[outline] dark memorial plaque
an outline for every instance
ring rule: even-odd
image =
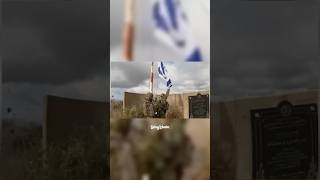
[[[278,107],[266,109],[251,110],[252,131],[253,159],[252,165],[253,179],[297,179],[301,180],[308,179],[317,179],[318,163],[318,141],[317,104],[296,105],[296,106],[291,105],[291,103],[284,101],[279,104]]]
[[[208,118],[209,116],[209,95],[203,95],[199,94],[195,96],[189,96],[189,118]]]

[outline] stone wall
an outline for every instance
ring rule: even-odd
[[[108,116],[107,113],[107,109],[108,107],[106,102],[100,102],[71,99],[53,96],[47,96],[45,101],[46,105],[46,109],[44,121],[43,126],[43,145],[45,146],[49,144],[63,144],[67,142],[67,140],[74,138],[79,139],[85,138],[85,139],[90,141],[90,134],[93,130],[96,135],[101,137],[101,143],[105,143],[106,131],[107,125],[106,125]]]

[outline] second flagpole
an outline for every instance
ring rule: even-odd
[[[132,61],[133,59],[134,40],[134,28],[135,30],[134,24],[135,6],[135,0],[126,0],[125,5],[125,17],[124,21],[123,40],[123,56],[126,61]]]

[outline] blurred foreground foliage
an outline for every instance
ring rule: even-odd
[[[59,180],[82,179],[106,179],[107,163],[106,153],[99,153],[105,144],[102,144],[101,137],[97,137],[94,132],[90,132],[90,142],[75,138],[67,140],[65,144],[53,145],[49,145],[45,151],[41,144],[41,137],[26,136],[22,140],[19,136],[19,142],[24,141],[16,146],[10,146],[5,150],[0,153],[0,179],[13,180],[23,179],[24,180]],[[33,134],[32,131],[28,134]],[[14,142],[18,140],[13,140]]]
[[[110,169],[111,167],[110,176],[111,180],[140,180],[147,175],[149,180],[209,180],[210,178],[209,174],[210,164],[209,157],[195,157],[195,148],[190,138],[186,133],[185,126],[187,120],[183,119],[173,119],[169,130],[149,131],[150,121],[143,119],[115,119],[111,124],[110,151]]]

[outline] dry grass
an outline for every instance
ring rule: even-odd
[[[143,108],[139,107],[123,108],[123,102],[121,101],[111,101],[111,117],[114,119],[121,119],[140,118],[146,118],[146,116],[144,114]],[[171,119],[181,119],[183,118],[183,114],[179,107],[175,106],[169,106],[169,109],[166,114],[166,118]]]
[[[123,101],[119,101],[111,100],[111,109],[110,114],[111,112],[111,117],[115,118],[122,117],[123,111]]]
[[[107,163],[106,154],[98,153],[96,152],[101,152],[101,137],[95,137],[92,134],[91,143],[78,139],[71,139],[64,145],[51,145],[45,153],[42,149],[41,142],[41,136],[35,136],[37,129],[28,129],[27,136],[21,139],[21,136],[17,135],[11,139],[7,139],[4,150],[0,154],[0,179],[13,180],[23,179],[26,180],[62,180],[94,178],[97,179],[106,179],[106,168]],[[8,134],[7,138],[11,138]],[[44,157],[48,157],[45,160]]]
[[[135,107],[127,108],[123,108],[123,102],[121,101],[111,101],[111,117],[115,119],[121,119],[138,118],[144,118],[145,116],[143,110],[143,108]]]

